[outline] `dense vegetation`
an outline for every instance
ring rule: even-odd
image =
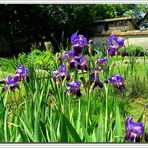
[[[103,50],[101,50],[92,56],[94,50],[87,43],[87,39],[81,35],[74,34],[71,38],[71,50],[62,50],[58,53],[54,55],[50,50],[42,52],[38,50],[34,50],[29,54],[22,53],[16,58],[7,59],[1,58],[1,71],[0,75],[1,79],[0,104],[1,109],[0,116],[0,141],[3,142],[147,142],[147,115],[147,109],[148,99],[147,101],[148,88],[146,84],[148,83],[148,73],[147,56],[145,55],[140,59],[132,55],[128,58],[125,53],[127,53],[129,48],[124,49],[124,39],[111,34],[109,41],[109,47]],[[83,53],[88,49],[88,54]],[[120,51],[122,56],[117,55]],[[125,127],[125,121],[127,122]]]

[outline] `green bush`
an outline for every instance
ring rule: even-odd
[[[130,45],[131,46],[127,46],[126,48],[128,56],[144,56],[146,54],[144,49],[142,49],[144,48],[140,46]]]
[[[31,65],[33,63],[35,68],[44,69],[52,69],[55,65],[54,55],[51,51],[47,50],[45,51],[41,51],[37,49],[32,50],[27,56],[25,53],[23,53],[19,54],[18,59],[18,63],[20,64]]]

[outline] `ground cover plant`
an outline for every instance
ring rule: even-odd
[[[148,67],[146,54],[145,56],[139,60],[137,56],[132,55],[126,58],[127,52],[124,42],[124,38],[111,34],[108,41],[108,49],[105,49],[105,54],[101,54],[97,53],[93,56],[93,48],[88,42],[87,38],[77,32],[70,37],[71,44],[71,48],[66,51],[62,50],[58,53],[54,55],[48,51],[43,52],[36,50],[32,51],[30,55],[20,54],[18,58],[6,59],[1,59],[1,68],[0,75],[1,79],[0,84],[0,106],[1,110],[0,115],[0,142],[148,142],[148,127],[147,123],[148,111],[148,99],[147,101],[148,88],[147,84],[148,80]],[[87,48],[89,53],[85,55]],[[122,56],[117,56],[119,52]]]

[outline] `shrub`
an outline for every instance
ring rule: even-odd
[[[22,64],[23,63],[29,65],[27,64],[31,65],[33,63],[35,67],[35,68],[44,69],[52,69],[54,67],[55,63],[54,56],[52,52],[48,50],[44,51],[41,51],[37,49],[35,49],[31,51],[30,54],[27,55],[24,53],[19,54],[18,59],[18,63]]]
[[[144,49],[142,49],[144,48],[140,46],[130,45],[126,47],[128,56],[144,56],[146,54]]]

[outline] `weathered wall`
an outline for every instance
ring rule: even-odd
[[[140,46],[144,48],[144,49],[148,49],[148,34],[146,35],[131,35],[127,36],[127,35],[122,37],[126,38],[125,39],[125,45],[131,45]],[[107,43],[108,41],[108,36],[104,37],[106,36],[99,36],[101,37],[97,36],[99,37],[94,37],[92,38],[93,40],[94,45],[97,47],[98,46],[102,46],[103,43]]]

